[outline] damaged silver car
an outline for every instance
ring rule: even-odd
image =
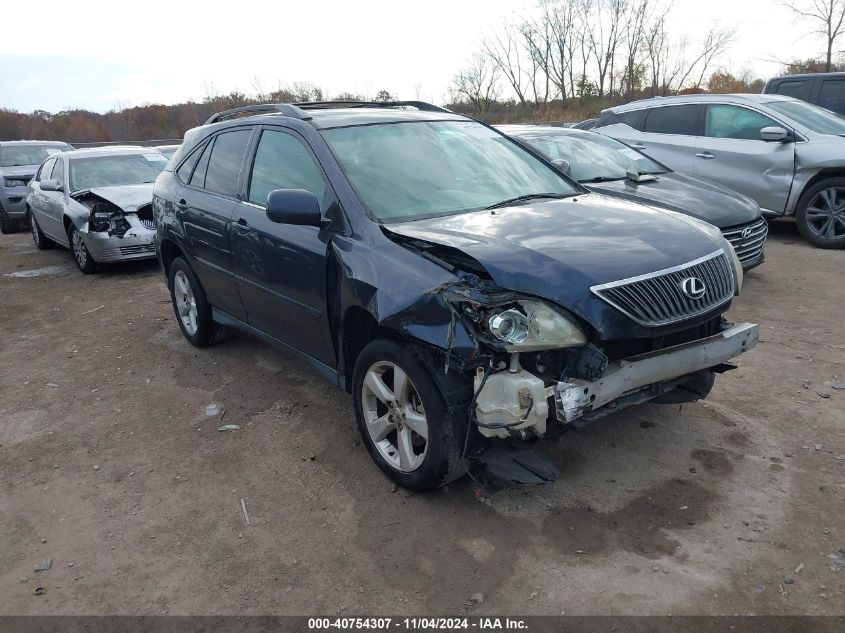
[[[96,272],[98,264],[152,258],[156,255],[153,243],[155,227],[151,204],[154,181],[167,163],[167,158],[155,149],[130,147],[110,147],[63,152],[47,158],[29,185],[27,199],[27,213],[35,245],[42,251],[57,244],[71,249],[76,264],[84,274]]]

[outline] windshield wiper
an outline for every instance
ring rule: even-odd
[[[527,194],[504,200],[484,208],[488,210],[510,206],[515,203],[537,199],[560,199],[568,197],[576,194],[544,193],[535,193],[531,194]]]
[[[597,176],[592,178],[588,179],[579,180],[578,182],[583,183],[594,183],[609,182],[623,180],[628,176],[615,177],[603,176]]]

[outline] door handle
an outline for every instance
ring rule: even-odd
[[[695,154],[697,158],[698,157],[703,159],[707,159],[707,160],[716,158],[716,156],[709,152],[701,152]]]
[[[242,235],[244,235],[250,232],[251,228],[248,223],[244,218],[239,218],[232,226],[234,227],[235,231]]]
[[[175,205],[176,211],[181,212],[185,212],[187,209],[187,204],[185,199],[180,199]]]
[[[647,147],[643,145],[638,143],[636,144],[631,144],[630,146],[635,149],[640,150],[645,150],[646,148]]]

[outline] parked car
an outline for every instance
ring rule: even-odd
[[[170,159],[175,153],[178,149],[180,145],[178,144],[172,144],[170,145],[164,145],[156,146],[152,148],[162,153],[166,158]]]
[[[571,126],[572,129],[590,130],[598,123],[598,118],[591,118],[578,122]]]
[[[76,263],[83,273],[94,273],[99,264],[156,257],[152,241],[155,227],[151,206],[153,183],[167,162],[166,157],[151,148],[111,147],[74,150],[52,156],[42,164],[36,176],[29,184],[27,207],[33,239],[39,249],[49,248],[57,244],[71,249]]]
[[[841,116],[845,116],[845,72],[833,72],[829,73],[813,73],[794,75],[786,75],[770,79],[766,84],[763,90],[763,94],[777,94],[793,97],[827,109]]]
[[[751,269],[764,261],[764,249],[768,228],[759,205],[753,200],[719,185],[688,174],[679,173],[612,138],[595,132],[552,127],[525,125],[501,125],[499,130],[528,145],[559,166],[570,176],[592,191],[620,197],[686,214],[717,226],[733,246],[745,270]]]
[[[71,146],[65,143],[50,141],[2,141],[0,145],[0,233],[9,234],[19,230],[21,222],[26,220],[26,200],[27,184],[35,174],[39,166],[48,156],[62,151],[71,150]]]
[[[734,95],[693,95],[648,99],[604,110],[595,130],[624,142],[674,169],[714,181],[755,199],[767,216],[795,216],[800,233],[814,245],[824,248],[845,248],[845,120],[826,110],[790,97],[762,94],[738,94]]]
[[[209,345],[230,325],[292,350],[350,393],[363,442],[377,465],[400,485],[422,491],[462,475],[468,462],[498,440],[544,437],[548,423],[575,426],[638,402],[685,402],[706,397],[717,373],[734,367],[727,362],[757,344],[758,327],[748,323],[733,325],[721,318],[741,286],[743,270],[732,246],[715,227],[690,217],[587,191],[536,154],[484,124],[419,101],[388,104],[283,104],[245,107],[220,113],[186,134],[183,145],[158,178],[155,187],[156,247],[181,332],[195,346]]]

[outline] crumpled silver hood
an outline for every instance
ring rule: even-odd
[[[118,206],[126,212],[135,212],[139,207],[152,201],[154,185],[154,183],[144,183],[142,184],[92,188],[92,189],[76,192],[71,196],[75,198],[87,192],[94,194]]]

